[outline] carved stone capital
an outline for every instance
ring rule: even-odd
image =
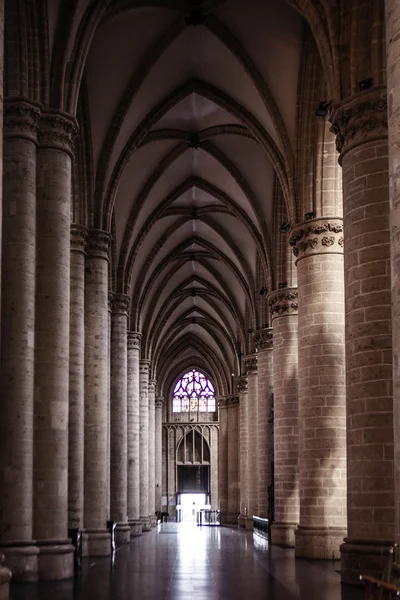
[[[127,316],[129,310],[130,304],[130,297],[127,295],[121,293],[113,294],[112,303],[112,310],[113,314],[117,315],[118,314]]]
[[[69,115],[58,111],[50,111],[42,114],[38,135],[39,145],[44,148],[52,148],[60,150],[67,153],[73,158],[75,141],[78,131],[78,126],[76,120]]]
[[[249,355],[244,358],[244,368],[246,375],[258,373],[257,372],[257,355]]]
[[[237,393],[247,393],[248,391],[248,380],[247,376],[242,376],[237,379]]]
[[[140,359],[139,362],[139,373],[143,375],[149,374],[150,370],[150,361],[146,359]]]
[[[148,386],[149,385],[148,389],[149,393],[155,393],[156,391],[156,387],[157,383],[156,380],[150,378]]]
[[[385,86],[377,86],[372,89],[361,92],[338,104],[332,107],[330,114],[330,120],[332,124],[331,131],[336,137],[336,146],[339,153],[339,162],[341,165],[344,154],[360,145],[372,141],[387,138],[388,134],[387,113],[387,91]]]
[[[112,313],[113,303],[114,297],[114,293],[113,291],[109,291],[108,294],[108,309],[109,313]]]
[[[281,290],[277,290],[268,294],[268,302],[272,319],[284,316],[297,315],[298,313],[298,292],[297,288],[288,288]]]
[[[71,246],[71,251],[81,253],[85,253],[87,234],[87,227],[77,224],[71,224],[71,236],[70,240]]]
[[[97,258],[105,260],[109,260],[109,251],[111,243],[111,237],[109,233],[105,231],[101,230],[95,230],[93,229],[88,231],[87,237],[86,252],[89,258]]]
[[[161,410],[163,406],[163,397],[156,397],[155,402],[155,408]]]
[[[4,105],[4,111],[3,134],[4,139],[11,138],[21,138],[28,139],[37,144],[37,137],[41,113],[40,105],[20,98],[10,98],[5,100]]]
[[[128,334],[127,338],[128,344],[128,350],[132,349],[136,349],[138,350],[140,349],[140,345],[141,335],[139,332],[131,332],[131,330]]]
[[[343,236],[343,220],[340,218],[319,218],[308,221],[297,226],[292,231],[290,237],[289,242],[293,249],[293,253],[297,259],[296,263],[303,258],[314,255],[329,254],[343,254],[344,239]]]
[[[268,350],[272,349],[273,343],[273,333],[272,328],[269,327],[267,328],[255,331],[254,340],[254,347],[259,351]]]

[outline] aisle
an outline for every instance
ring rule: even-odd
[[[247,532],[231,528],[199,528],[192,524],[182,524],[168,523],[139,538],[135,538],[130,545],[118,549],[113,562],[107,559],[85,560],[81,576],[74,582],[52,583],[33,585],[13,585],[11,600],[176,600],[273,600],[359,600],[364,596],[359,590],[350,588],[342,591],[339,582],[339,575],[334,571],[332,563],[294,560],[294,551],[275,548],[269,549],[264,540]]]

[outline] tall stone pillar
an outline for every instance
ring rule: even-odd
[[[248,479],[249,475],[247,467],[248,457],[248,435],[247,414],[248,392],[248,381],[247,376],[238,377],[237,384],[237,390],[239,397],[239,504],[240,512],[238,520],[239,527],[246,527],[246,521],[248,513],[249,500],[248,497]]]
[[[34,525],[33,534],[40,548],[39,561],[39,575],[41,579],[61,579],[73,577],[73,548],[67,538],[68,508],[68,425],[69,403],[70,247],[71,167],[73,143],[76,132],[76,122],[67,115],[57,112],[49,112],[42,115],[39,133],[39,146],[37,156],[37,237],[36,260],[35,355],[34,456]]]
[[[399,95],[400,75],[400,42],[399,38],[400,24],[400,7],[396,0],[386,0],[386,31],[387,53],[387,77],[389,132],[389,189],[390,211],[392,295],[393,359],[394,409],[394,470],[395,492],[395,542],[400,545],[400,166],[400,132],[399,128],[400,116],[400,99]]]
[[[84,556],[108,556],[111,552],[110,535],[106,528],[108,504],[108,484],[109,472],[107,463],[108,455],[107,442],[108,416],[108,268],[110,236],[107,232],[99,230],[89,230],[87,240],[86,255],[85,316],[85,440],[84,444],[85,454],[84,483],[84,517],[83,552]]]
[[[255,345],[257,349],[258,391],[257,397],[258,403],[257,419],[258,441],[258,474],[257,478],[258,486],[258,515],[264,518],[268,518],[269,513],[268,508],[268,488],[271,483],[271,467],[273,447],[272,446],[272,425],[270,420],[272,405],[272,394],[273,390],[272,381],[273,374],[272,361],[272,329],[268,328],[257,331],[255,338]]]
[[[85,361],[85,321],[84,317],[85,301],[85,248],[87,231],[85,227],[73,224],[71,228],[71,263],[70,286],[70,343],[69,366],[69,422],[68,429],[69,433],[68,450],[68,529],[82,529],[83,525],[84,491],[84,406],[85,388],[84,379],[85,371],[84,367]]]
[[[152,527],[156,525],[157,520],[155,514],[155,407],[156,381],[150,379],[148,389],[149,424],[149,447],[148,445],[149,453],[149,515]]]
[[[274,399],[274,468],[275,520],[271,528],[272,544],[294,547],[295,543],[295,532],[299,519],[298,445],[298,294],[296,288],[287,288],[270,293],[268,300],[272,319],[273,331],[273,377]]]
[[[227,517],[228,515],[228,420],[227,399],[223,397],[218,398],[219,422],[219,428],[218,469],[219,507],[220,505],[221,523],[224,524],[228,523]]]
[[[381,576],[388,547],[394,540],[395,517],[394,511],[392,361],[390,255],[388,167],[387,112],[386,87],[380,87],[365,91],[334,107],[331,116],[343,173],[345,304],[347,407],[347,469],[348,535],[342,548],[342,582],[357,582],[360,570]]]
[[[32,541],[33,465],[34,358],[35,302],[36,197],[36,156],[37,130],[40,112],[36,106],[24,101],[10,101],[5,104],[4,137],[3,226],[1,332],[1,359],[0,382],[1,413],[0,422],[0,531],[4,532],[0,540],[1,548],[16,580],[31,581],[37,579],[38,563],[38,549]]]
[[[239,395],[233,395],[226,398],[227,406],[228,424],[227,459],[227,523],[237,525],[240,510],[239,503]]]
[[[300,520],[296,535],[296,556],[303,558],[320,559],[340,558],[339,548],[346,534],[346,408],[343,245],[343,224],[341,219],[318,218],[299,225],[292,231],[290,242],[297,258],[299,307],[298,321],[299,357],[299,460]]]
[[[143,359],[139,359],[139,377],[140,389],[139,440],[140,450],[139,448],[140,466],[139,480],[140,486],[140,519],[142,523],[142,531],[145,532],[151,530],[151,525],[149,515],[149,453],[148,449],[149,443],[149,416],[148,393],[150,361]]]
[[[157,397],[155,401],[155,511],[161,511],[162,489],[162,419],[163,397]]]
[[[131,528],[131,536],[137,536],[142,534],[142,524],[140,520],[140,483],[139,485],[140,471],[139,434],[139,401],[140,397],[139,380],[139,366],[140,340],[141,334],[136,332],[128,332],[128,348],[127,353],[128,369],[127,392],[127,446],[128,450],[127,481],[128,520]]]
[[[114,294],[112,306],[111,352],[111,408],[110,412],[111,430],[111,442],[110,499],[110,512],[111,520],[116,522],[116,544],[130,543],[130,527],[128,523],[127,498],[127,329],[128,313],[130,301],[129,296],[122,294]]]
[[[257,354],[250,355],[245,358],[245,371],[247,375],[248,383],[247,410],[247,424],[248,430],[247,434],[248,444],[247,460],[248,486],[248,510],[246,524],[247,529],[253,529],[253,516],[258,514],[258,428],[253,425],[258,422],[258,383],[257,360]]]

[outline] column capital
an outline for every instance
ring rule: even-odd
[[[230,409],[228,408],[239,406],[240,402],[239,396],[237,394],[233,394],[218,398],[218,407],[221,408]]]
[[[39,145],[44,148],[50,148],[60,150],[68,154],[72,157],[74,153],[75,140],[78,132],[78,126],[75,118],[68,114],[55,110],[42,113],[38,135]]]
[[[286,288],[273,291],[268,296],[268,302],[272,319],[284,316],[298,315],[298,292],[297,288]]]
[[[236,383],[237,391],[238,394],[243,393],[247,393],[248,391],[248,380],[247,376],[242,376],[238,378]]]
[[[252,354],[244,357],[244,368],[246,375],[255,374],[257,373],[257,356],[256,354]]]
[[[92,229],[88,230],[87,237],[86,252],[89,257],[94,258],[98,258],[103,259],[108,261],[109,257],[109,251],[111,243],[111,236],[108,232],[101,230]]]
[[[270,327],[259,330],[256,331],[254,337],[254,347],[259,351],[267,350],[271,350],[273,345],[273,331],[271,327]]]
[[[292,247],[294,256],[296,257],[296,264],[303,258],[310,256],[325,254],[343,254],[344,239],[343,236],[343,218],[316,218],[298,225],[293,228],[289,239],[289,243]]]
[[[155,408],[158,409],[162,409],[163,405],[163,397],[156,397],[155,402]]]
[[[141,334],[142,333],[129,331],[127,336],[128,344],[128,350],[131,349],[140,349],[140,346]]]
[[[149,380],[149,384],[148,391],[151,393],[155,393],[156,391],[156,387],[157,383],[156,380],[152,379]]]
[[[4,100],[4,112],[3,135],[4,139],[11,138],[22,138],[30,140],[37,144],[37,139],[39,124],[41,116],[41,105],[21,98],[9,98]]]
[[[147,374],[148,375],[150,371],[150,361],[147,359],[139,359],[139,373],[145,375]]]
[[[87,227],[77,224],[71,224],[71,251],[81,253],[85,253],[87,233]]]
[[[341,164],[344,155],[349,151],[359,146],[368,142],[387,138],[388,134],[387,113],[387,91],[386,86],[377,86],[373,88],[357,94],[348,98],[332,107],[330,113],[330,120],[332,124],[331,131],[336,137],[336,146],[339,153],[339,163]]]
[[[114,293],[111,302],[113,315],[122,315],[127,316],[129,311],[130,303],[130,298],[128,295],[121,293]]]

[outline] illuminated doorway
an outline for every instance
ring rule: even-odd
[[[196,522],[196,512],[202,509],[206,508],[206,494],[183,493],[181,496],[181,501],[182,521],[189,522]]]

